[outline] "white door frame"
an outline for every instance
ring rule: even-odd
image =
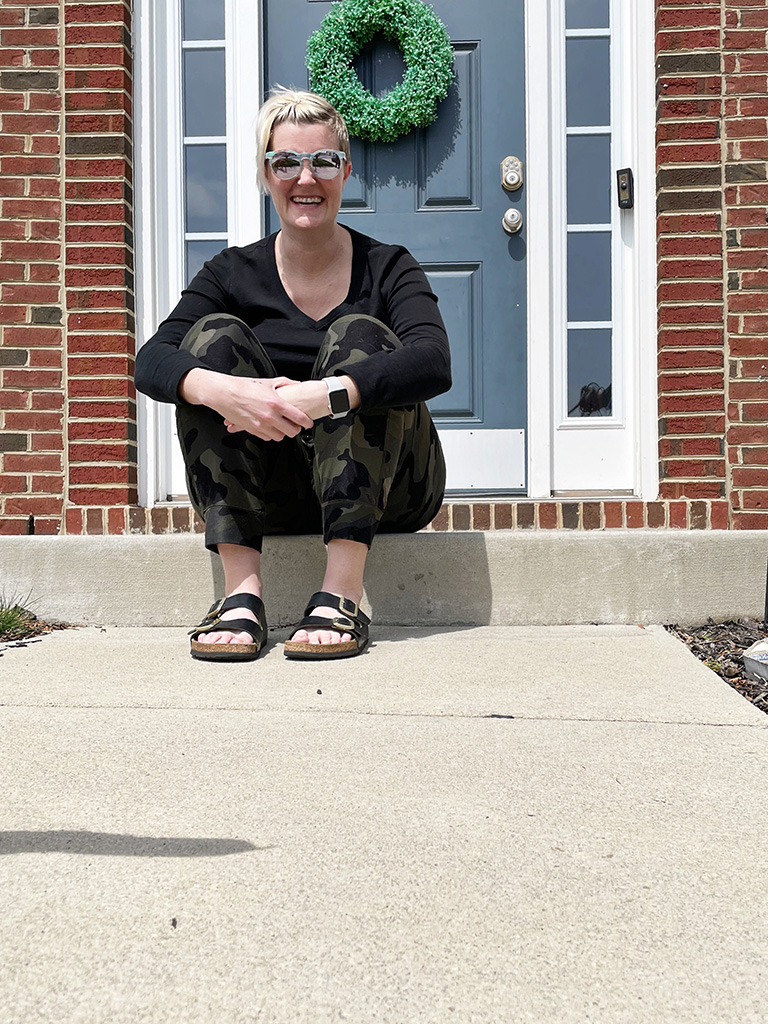
[[[563,0],[526,0],[526,67],[542,69],[535,83],[527,76],[526,125],[549,125],[549,131],[527,131],[528,417],[528,497],[545,498],[552,496],[555,405],[553,342],[562,326],[556,319],[563,309],[562,237],[555,212],[564,195],[565,180],[555,182],[553,169],[560,157],[551,127],[560,83],[554,80],[553,41],[557,25],[554,8]],[[136,252],[137,346],[152,335],[181,292],[182,236],[180,147],[164,145],[166,139],[180,139],[181,82],[179,4],[134,0],[136,47]],[[637,187],[633,214],[622,221],[624,264],[620,271],[625,296],[623,329],[629,339],[627,374],[632,387],[627,412],[635,422],[634,493],[648,501],[658,495],[654,134],[654,25],[652,0],[620,0],[621,16],[620,36],[625,94],[632,96],[626,165],[634,168]],[[259,99],[253,95],[253,81],[262,81],[261,5],[253,0],[225,0],[227,33],[227,99],[232,116],[227,127],[229,169],[229,245],[245,244],[263,234],[263,207],[256,189],[254,119]],[[165,501],[172,491],[170,463],[172,407],[159,406],[141,394],[138,398],[139,436],[139,500],[143,506]]]
[[[154,334],[160,322],[174,308],[184,284],[183,174],[181,160],[181,0],[158,4],[153,0],[133,0],[136,43],[135,98],[137,154],[135,165],[137,347]],[[228,189],[228,236],[223,245],[244,245],[263,235],[263,209],[256,181],[255,117],[259,102],[253,100],[253,81],[261,81],[261,18],[259,5],[249,0],[225,0],[227,131]],[[138,395],[139,503],[148,507],[180,492],[178,461],[172,456],[176,445],[173,407]],[[254,40],[252,48],[235,45],[235,40]]]
[[[561,417],[563,363],[558,357],[565,333],[565,164],[561,131],[563,86],[561,49],[564,37],[563,0],[528,0],[526,7],[526,49],[528,66],[541,69],[543,78],[534,83],[527,75],[527,126],[548,125],[548,130],[528,131],[528,338],[529,454],[528,497],[542,499],[552,497],[556,470],[556,430],[563,430]],[[622,412],[625,426],[634,432],[631,447],[631,492],[649,501],[658,496],[658,430],[655,171],[655,105],[654,12],[651,0],[620,0],[611,4],[620,54],[613,54],[620,76],[621,107],[613,119],[621,123],[619,166],[632,166],[636,178],[635,208],[618,215],[620,240],[614,251],[621,253],[614,270],[614,294],[620,293],[614,324],[623,345],[626,402]],[[582,419],[563,425],[570,435],[587,439],[600,422]],[[596,492],[586,486],[583,493],[592,495]]]

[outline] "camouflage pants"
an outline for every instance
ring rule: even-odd
[[[438,435],[425,404],[421,403],[402,408],[353,412],[339,419],[322,418],[295,438],[267,442],[245,432],[228,433],[221,416],[207,407],[184,404],[177,405],[178,434],[186,466],[190,500],[205,523],[205,547],[215,551],[219,543],[239,544],[261,550],[263,535],[321,533],[325,541],[343,538],[370,545],[376,532],[415,532],[430,522],[441,506],[445,482],[445,466]],[[194,325],[181,344],[213,370],[239,376],[276,377],[272,362],[249,326],[229,314],[210,314]],[[311,375],[317,380],[354,365],[377,351],[392,351],[402,345],[392,331],[372,316],[352,315],[335,320],[324,337]]]

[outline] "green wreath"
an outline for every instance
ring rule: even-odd
[[[307,65],[312,89],[327,99],[345,119],[351,135],[374,141],[392,141],[416,127],[425,127],[435,119],[437,103],[446,96],[453,77],[453,51],[446,28],[429,5],[419,0],[340,0],[334,3],[318,29],[309,39],[307,49]],[[401,48],[406,69],[403,80],[384,96],[376,97],[363,87],[353,65],[353,60],[378,32]]]

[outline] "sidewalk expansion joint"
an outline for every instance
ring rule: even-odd
[[[29,702],[9,703],[0,702],[1,709],[26,708],[53,711],[84,711],[95,710],[173,712],[239,712],[264,715],[307,715],[346,716],[440,720],[492,721],[541,722],[698,727],[768,731],[768,724],[740,722],[728,723],[702,720],[694,721],[669,720],[665,719],[578,717],[574,716],[564,717],[539,715],[477,714],[454,712],[410,712],[308,707],[302,708],[265,708],[224,705],[161,705],[139,704],[42,704]]]

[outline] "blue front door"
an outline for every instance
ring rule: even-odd
[[[501,221],[510,207],[524,213],[525,187],[511,192],[502,187],[501,163],[511,155],[525,162],[524,0],[435,0],[433,7],[447,28],[455,49],[455,81],[429,129],[414,131],[391,144],[352,141],[353,171],[346,188],[340,221],[359,231],[385,241],[404,244],[422,264],[436,292],[452,345],[454,388],[429,404],[447,443],[451,487],[451,440],[456,441],[454,489],[515,490],[525,489],[525,431],[527,420],[525,223],[519,234],[506,234]],[[331,6],[322,0],[266,0],[266,88],[278,84],[307,88],[306,42]],[[403,63],[393,45],[378,37],[360,56],[357,69],[365,85],[377,95],[387,91],[402,75]],[[266,220],[270,232],[278,226],[271,207]]]

